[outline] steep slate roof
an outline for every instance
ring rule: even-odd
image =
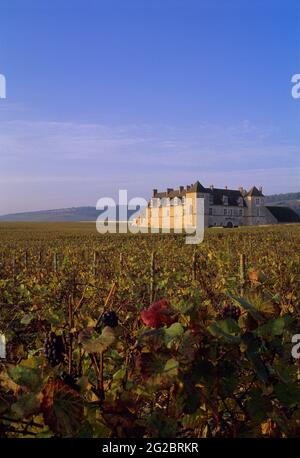
[[[212,188],[206,188],[205,192],[209,193],[213,195],[213,204],[216,205],[223,205],[223,196],[229,197],[228,198],[228,205],[231,206],[238,206],[239,204],[239,198],[243,196],[239,190],[224,189]],[[244,199],[243,200],[243,206],[247,207],[246,206]]]
[[[203,187],[199,181],[196,182],[196,183],[189,185],[186,187],[181,186],[182,190],[178,189],[177,190],[171,189],[169,191],[161,192],[157,192],[155,195],[156,198],[160,198],[167,197],[171,198],[177,197],[181,198],[190,192],[203,192],[203,193],[207,192],[205,188]]]
[[[186,190],[184,189],[181,193],[180,190],[174,190],[167,192],[168,191],[162,192],[157,192],[153,197],[157,198],[161,198],[168,197],[172,199],[172,198],[177,197],[181,198],[182,197],[186,195]]]
[[[239,198],[243,196],[239,190],[223,189],[213,188],[215,187],[207,188],[203,187],[199,181],[195,182],[197,183],[192,184],[187,187],[181,187],[181,189],[173,190],[175,189],[170,189],[164,192],[158,192],[152,197],[158,198],[162,198],[167,197],[172,199],[176,197],[181,198],[186,195],[190,192],[204,193],[208,193],[213,196],[213,205],[223,205],[223,196],[228,196],[228,206],[239,206]],[[247,206],[243,198],[243,200],[243,206]]]
[[[261,191],[256,188],[258,187],[254,186],[246,193],[246,196],[255,197],[262,197],[263,195]]]
[[[293,223],[300,222],[300,218],[298,214],[291,208],[290,207],[276,206],[266,206],[266,207],[271,213],[278,221],[278,222],[287,223]]]

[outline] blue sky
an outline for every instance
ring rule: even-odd
[[[262,185],[266,193],[300,191],[300,100],[291,98],[291,75],[300,72],[300,4],[297,0],[120,0],[0,0],[0,73],[5,75],[7,82],[7,99],[0,99],[0,213],[95,204],[99,197],[116,195],[119,188],[127,188],[130,196],[148,196],[153,188],[177,187],[199,180],[205,185],[236,187]]]

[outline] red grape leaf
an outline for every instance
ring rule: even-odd
[[[43,396],[41,406],[45,422],[51,429],[56,434],[70,437],[74,436],[80,427],[83,419],[84,408],[83,407],[83,401],[80,395],[61,380],[50,380],[44,388],[42,394]]]

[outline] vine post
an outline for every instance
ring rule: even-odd
[[[155,256],[155,252],[153,252],[151,253],[150,272],[150,305],[154,302],[155,292],[155,263],[156,259]]]
[[[12,272],[13,282],[15,282],[16,272],[16,264],[15,255],[13,255],[12,264]]]
[[[239,269],[240,283],[240,293],[242,297],[244,295],[245,285],[245,273],[246,267],[245,256],[242,252],[240,255],[240,265]]]
[[[197,276],[198,262],[198,258],[196,248],[193,253],[193,257],[192,270],[192,278],[195,282]]]
[[[96,277],[97,273],[97,251],[94,251],[93,254],[93,276]]]
[[[28,264],[28,253],[26,250],[24,253],[24,269],[27,270]]]
[[[73,294],[69,296],[68,306],[68,310],[69,328],[69,337],[68,366],[68,370],[69,374],[72,374],[72,363],[73,343],[73,333],[74,323],[73,304]]]
[[[57,273],[57,267],[58,263],[57,258],[57,253],[55,252],[53,256],[53,267],[54,273]]]

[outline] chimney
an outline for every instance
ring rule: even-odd
[[[173,191],[173,188],[167,188],[167,194],[168,194]]]
[[[214,189],[214,185],[211,184],[210,187],[211,191],[212,190]]]
[[[260,193],[261,192],[262,194],[263,189],[261,185],[259,188]]]
[[[190,185],[187,185],[186,188],[187,191],[190,190]]]
[[[228,188],[226,184],[225,188],[227,191]]]
[[[179,189],[180,193],[182,193],[184,189],[184,186],[180,186]]]
[[[153,189],[153,197],[156,197],[157,193],[157,189]]]
[[[240,186],[239,189],[239,190],[242,195],[244,191],[243,186]]]

